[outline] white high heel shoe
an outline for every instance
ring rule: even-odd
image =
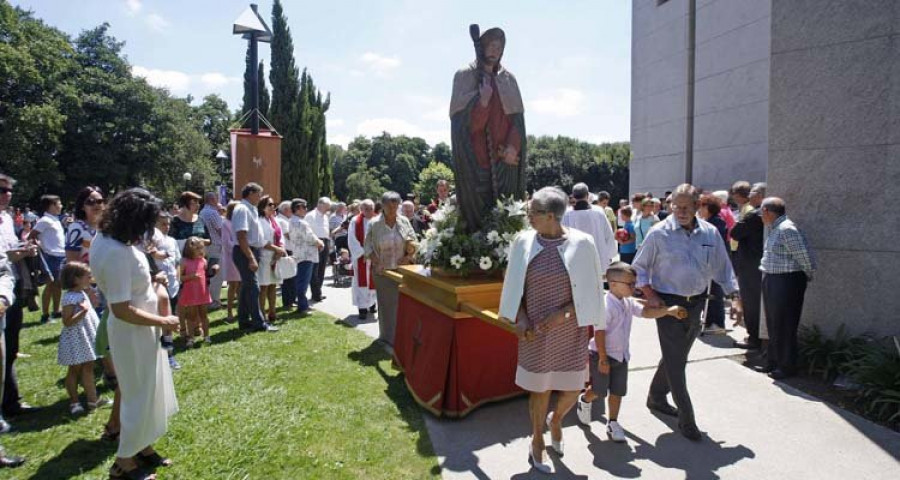
[[[530,464],[539,472],[545,474],[553,474],[553,468],[551,464],[546,462],[539,462],[536,458],[534,454],[533,448],[533,443],[529,443],[529,455],[528,459]]]
[[[553,440],[552,428],[551,423],[554,416],[554,412],[550,411],[546,418],[546,425],[550,431],[551,441],[551,447],[560,457],[564,456],[564,443],[561,438],[559,441]]]

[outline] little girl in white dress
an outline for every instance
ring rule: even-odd
[[[96,334],[99,321],[91,296],[91,274],[88,266],[80,262],[69,262],[63,268],[60,275],[62,286],[67,290],[62,299],[62,314],[63,328],[60,335],[58,353],[58,364],[69,367],[65,380],[65,387],[70,399],[70,411],[73,415],[85,412],[80,402],[78,395],[78,383],[80,379],[87,398],[87,408],[91,410],[110,403],[105,399],[98,399],[94,381],[93,364],[98,358],[95,349]]]

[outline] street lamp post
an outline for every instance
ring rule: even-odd
[[[219,162],[221,166],[221,170],[220,177],[224,183],[227,171],[226,167],[226,163],[228,156],[224,151],[220,149],[217,153],[215,158]]]
[[[192,179],[192,174],[189,172],[185,172],[182,177],[185,183],[185,191],[189,191],[190,189],[190,183]]]

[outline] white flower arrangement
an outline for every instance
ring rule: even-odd
[[[454,255],[450,258],[450,262],[453,267],[458,270],[465,264],[466,260],[466,258],[459,255]]]
[[[512,242],[520,231],[529,228],[525,214],[526,201],[508,199],[499,202],[487,213],[482,230],[471,234],[464,230],[459,210],[453,204],[446,204],[433,214],[431,226],[424,234],[418,250],[421,263],[438,271],[443,270],[462,276],[466,276],[473,272],[488,274],[500,273],[507,265],[510,247]]]

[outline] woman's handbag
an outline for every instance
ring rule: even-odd
[[[275,272],[278,278],[285,279],[294,277],[297,272],[297,264],[295,259],[290,256],[285,256],[278,259],[275,265]]]

